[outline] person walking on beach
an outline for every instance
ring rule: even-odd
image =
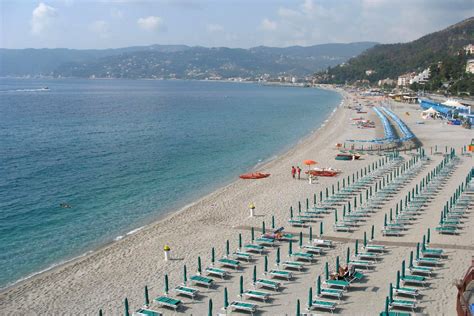
[[[301,169],[298,165],[297,167],[298,179],[300,179]]]
[[[292,166],[291,169],[292,178],[295,179],[296,170],[294,166]]]

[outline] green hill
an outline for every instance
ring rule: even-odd
[[[382,44],[374,46],[355,58],[350,59],[347,63],[334,67],[328,68],[327,72],[321,72],[315,75],[323,82],[328,83],[340,83],[353,82],[357,80],[366,79],[373,83],[381,79],[390,78],[395,79],[400,75],[407,72],[415,71],[419,71],[439,62],[457,55],[463,46],[474,42],[474,16],[445,29],[434,33],[429,34],[409,43],[387,44]],[[366,75],[367,69],[376,71],[370,75]]]

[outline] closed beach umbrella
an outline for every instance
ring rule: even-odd
[[[149,299],[149,295],[147,286],[145,286],[144,291],[145,300],[145,304],[143,305],[148,306],[150,304]]]
[[[306,210],[309,210],[309,200],[310,199],[306,198]]]
[[[126,316],[130,316],[129,309],[129,305],[128,300],[126,297],[124,302],[125,308],[124,315]]]
[[[419,247],[419,243],[417,243],[416,250],[416,257],[417,261],[419,258],[419,254],[420,250]]]
[[[169,291],[168,279],[168,275],[166,274],[165,273],[164,282],[164,291],[165,295],[167,295]]]
[[[343,219],[346,215],[346,208],[344,204],[342,213]]]
[[[329,271],[328,262],[326,262],[325,265],[325,277],[327,281],[329,278]]]
[[[252,226],[251,231],[251,240],[253,244],[255,238],[254,235],[254,229]]]
[[[388,226],[387,225],[387,214],[385,214],[384,217],[384,227]]]
[[[288,251],[290,257],[292,254],[292,240],[290,240],[289,243],[289,250]]]
[[[228,291],[226,286],[224,289],[224,308],[226,311],[229,305],[228,298]]]
[[[313,198],[313,204],[316,205],[317,204],[316,193],[314,193]]]
[[[239,287],[239,296],[242,297],[243,295],[244,290],[243,287],[243,277],[241,274],[240,278]]]
[[[397,271],[397,276],[396,285],[396,289],[399,289],[400,287],[400,271]]]
[[[309,229],[309,242],[311,242],[313,238],[312,230],[312,226],[310,226]]]
[[[199,255],[198,258],[198,272],[200,275],[202,271],[201,266],[201,259]]]
[[[337,256],[336,259],[336,272],[338,272],[340,267],[339,256]]]
[[[340,190],[340,183],[338,180],[337,185],[337,192],[341,191]]]
[[[334,195],[335,193],[335,191],[334,184],[332,184],[331,194]]]
[[[351,203],[349,200],[348,205],[348,213],[351,213]]]
[[[265,234],[266,232],[265,221],[262,221],[262,234]]]
[[[226,256],[229,256],[230,250],[229,240],[226,240]]]
[[[390,208],[390,221],[391,223],[393,219],[392,208]]]
[[[358,240],[356,240],[355,243],[355,254],[357,257],[358,253]]]
[[[290,205],[290,219],[294,218],[293,217],[293,209]]]
[[[301,213],[301,203],[302,202],[298,201],[298,212]]]
[[[265,273],[268,272],[268,256],[265,256],[264,259],[264,271]]]
[[[272,229],[276,228],[275,227],[275,219],[273,215],[272,216],[272,222],[271,220]]]
[[[256,267],[254,264],[253,273],[253,279],[252,279],[254,286],[256,283],[257,278],[256,274],[257,276]]]
[[[425,241],[425,235],[423,235],[422,242],[422,250],[425,251],[426,250]]]
[[[326,187],[325,191],[326,195],[325,193],[326,199],[328,199],[329,195],[329,191],[327,187]]]
[[[428,228],[427,233],[427,240],[426,241],[428,245],[430,242],[430,228]]]
[[[212,316],[213,312],[212,313],[213,308],[213,304],[212,299],[209,299],[208,312],[208,316]]]
[[[187,281],[187,268],[185,264],[183,267],[183,284],[186,285]]]
[[[323,222],[320,222],[320,235],[322,238],[323,232]]]
[[[393,302],[393,287],[391,282],[389,285],[389,299],[390,303]]]
[[[304,233],[300,232],[299,237],[299,246],[302,247],[303,243],[303,234]]]
[[[413,265],[413,251],[410,251],[409,263],[409,267],[412,267]]]
[[[309,288],[308,297],[308,309],[311,309],[312,303],[312,295],[313,297],[312,291],[312,287]]]
[[[318,276],[317,283],[317,296],[319,297],[321,294],[321,280],[320,276]]]
[[[298,298],[297,303],[296,312],[296,316],[300,316],[301,315],[300,308],[300,301]]]
[[[239,234],[238,241],[239,249],[242,248],[242,236],[240,232]]]
[[[385,311],[384,316],[388,316],[390,315],[389,312],[389,299],[390,298],[386,297],[385,304]]]
[[[403,259],[402,264],[401,275],[403,279],[405,276],[405,262]]]
[[[211,249],[211,263],[214,264],[215,262],[215,249],[213,246]]]
[[[334,211],[335,217],[335,223],[339,222],[338,221],[337,210]]]
[[[323,193],[324,192],[320,191],[320,204],[323,200]]]
[[[350,247],[347,247],[346,258],[346,264],[348,267],[350,260]]]
[[[276,264],[279,265],[280,261],[280,248],[277,248],[276,257]]]
[[[103,312],[102,309],[99,309],[99,316],[103,316]]]
[[[363,239],[364,248],[368,247],[367,246],[367,241],[366,232],[364,232],[364,241]]]

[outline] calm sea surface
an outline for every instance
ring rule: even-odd
[[[251,170],[258,164],[273,157],[293,145],[298,139],[319,127],[341,99],[338,94],[324,90],[213,82],[100,80],[34,80],[0,79],[0,287],[94,249],[147,223],[168,211],[176,209]],[[72,208],[59,207],[61,203],[68,203]]]

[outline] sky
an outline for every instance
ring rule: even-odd
[[[158,44],[183,44],[193,46],[215,47],[219,46],[247,48],[261,45],[283,47],[295,45],[307,46],[326,43],[342,43],[362,41],[373,41],[383,43],[408,42],[431,32],[439,30],[474,15],[474,0],[285,0],[72,0],[0,0],[0,48],[59,48],[96,49]]]

